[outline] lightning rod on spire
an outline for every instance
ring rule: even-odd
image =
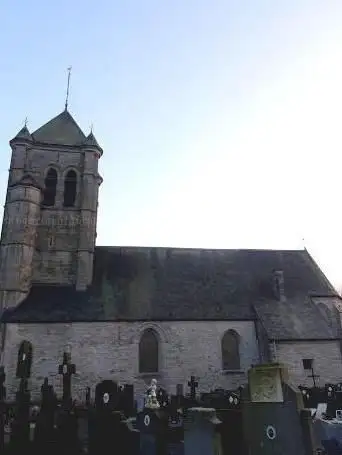
[[[27,127],[28,121],[28,117],[26,117],[24,121],[24,127]]]
[[[68,106],[69,92],[70,84],[70,80],[72,67],[71,66],[67,68],[68,73],[67,84],[66,98],[65,105],[65,110],[67,110]]]

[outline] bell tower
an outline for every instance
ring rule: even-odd
[[[98,191],[102,180],[98,172],[98,162],[103,153],[92,132],[86,137],[66,108],[62,113],[48,122],[32,134],[34,144],[29,157],[29,169],[35,169],[38,174],[43,190],[40,225],[37,230],[37,241],[34,262],[33,282],[43,284],[73,285],[80,290],[84,290],[91,282],[96,233]]]
[[[103,152],[92,132],[87,137],[82,131],[69,112],[66,106],[65,110],[31,134],[25,126],[10,143],[12,150],[12,154],[0,247],[0,303],[3,308],[16,306],[26,295],[32,284],[68,286],[74,286],[79,290],[85,290],[92,280],[93,261],[95,245],[98,197],[98,191],[102,180],[98,171],[98,162]]]

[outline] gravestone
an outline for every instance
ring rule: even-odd
[[[190,381],[188,381],[188,387],[190,388],[190,392],[189,397],[190,395],[190,400],[194,402],[196,401],[196,391],[198,387],[198,381],[196,381],[194,376],[191,376]]]
[[[34,438],[34,450],[36,454],[43,455],[48,454],[53,451],[56,440],[54,425],[55,414],[57,407],[57,399],[52,386],[48,384],[48,379],[45,377],[41,390],[41,406],[35,427]]]
[[[72,405],[71,390],[71,380],[72,376],[76,373],[75,365],[71,363],[71,357],[69,353],[65,352],[63,354],[63,361],[61,365],[59,365],[58,372],[62,376],[63,390],[63,394],[62,399],[64,407]]]
[[[300,412],[303,407],[303,403],[301,394],[292,389],[287,382],[287,371],[281,364],[268,364],[254,367],[249,372],[249,384],[250,398],[246,392],[243,402],[244,435],[249,447],[249,455],[306,455]]]
[[[92,388],[88,387],[86,389],[86,394],[85,398],[86,406],[88,409],[91,405],[91,389]]]
[[[215,409],[211,408],[188,408],[184,421],[184,455],[216,455],[221,452],[220,441],[220,437],[216,427],[221,423],[216,414]]]
[[[0,453],[3,453],[4,448],[5,444],[4,437],[5,439],[5,406],[6,392],[6,388],[4,384],[5,382],[6,376],[3,365],[0,368]]]
[[[177,396],[172,396],[167,410],[168,414],[168,420],[167,443],[167,455],[184,455],[184,430],[183,413],[181,409],[179,409]]]
[[[32,359],[32,344],[24,340],[20,345],[18,353],[17,367],[16,370],[16,377],[20,379],[19,388],[16,394],[15,413],[14,419],[12,422],[10,441],[10,446],[12,453],[24,453],[27,449],[30,443],[30,393],[28,389],[28,379],[30,378]]]
[[[246,452],[246,448],[244,443],[242,414],[241,405],[241,390],[234,390],[216,389],[209,393],[205,393],[201,394],[202,401],[205,406],[216,409],[216,414],[221,423],[218,427],[218,430],[221,436],[221,440],[222,450],[224,455],[232,453],[239,453],[239,455],[244,455]]]
[[[123,389],[122,394],[122,403],[121,408],[123,412],[126,417],[131,417],[135,414],[134,403],[134,386],[131,384],[126,384]]]
[[[11,452],[17,454],[25,453],[28,449],[30,442],[30,393],[28,390],[28,382],[26,378],[21,378],[18,392],[16,393],[15,414],[12,424],[10,440],[10,444]]]
[[[110,380],[105,380],[97,385],[95,391],[95,410],[90,414],[89,423],[89,455],[109,455],[119,450],[123,453],[130,454],[133,450],[134,445],[137,445],[136,440],[139,436],[133,429],[129,427],[123,414],[119,409],[121,400],[121,392],[115,382]]]
[[[140,455],[166,455],[167,447],[167,441],[166,437],[167,431],[167,415],[164,410],[147,408],[145,406],[145,409],[137,415],[137,419],[136,424],[137,428],[140,432]]]
[[[62,364],[58,366],[58,373],[62,376],[63,392],[61,409],[58,414],[57,423],[57,430],[56,434],[57,442],[56,444],[60,452],[64,452],[64,455],[73,455],[81,453],[81,445],[78,436],[78,422],[76,408],[72,402],[71,387],[71,380],[72,376],[76,371],[75,365],[71,363],[71,359],[70,354],[64,352]]]
[[[177,384],[176,386],[176,390],[177,404],[179,408],[183,406],[184,402],[184,393],[183,384]]]

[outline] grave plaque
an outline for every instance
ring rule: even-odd
[[[249,370],[249,383],[251,398],[251,402],[270,403],[278,403],[283,402],[282,379],[282,366],[278,364],[269,364],[265,365],[257,366]]]

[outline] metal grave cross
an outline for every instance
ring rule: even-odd
[[[63,379],[63,402],[67,402],[71,400],[71,379],[72,375],[76,373],[76,371],[75,364],[72,364],[70,360],[70,355],[69,357],[68,353],[64,352],[63,357],[63,362],[59,367],[59,374],[62,375]]]
[[[196,381],[194,376],[191,376],[190,381],[188,381],[188,385],[190,388],[190,398],[193,400],[195,400],[196,396],[196,390],[198,386],[198,382]]]

